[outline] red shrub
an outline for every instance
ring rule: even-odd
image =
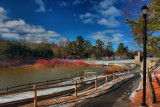
[[[64,65],[69,65],[74,64],[70,61],[64,61]]]
[[[43,59],[39,59],[37,62],[37,64],[40,64],[45,66],[49,66],[50,65],[49,61]]]
[[[73,63],[76,65],[88,65],[88,64],[81,60],[78,60]]]
[[[81,60],[77,60],[76,62],[68,61],[62,61],[53,59],[49,61],[43,59],[39,59],[36,64],[39,64],[43,66],[53,66],[51,67],[55,66],[68,65],[83,65],[81,66],[89,65],[85,63]]]

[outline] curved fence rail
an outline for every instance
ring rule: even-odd
[[[67,94],[71,94],[70,95],[75,93],[75,97],[77,97],[77,94],[81,92],[83,92],[87,90],[95,88],[97,91],[98,86],[105,85],[103,84],[107,85],[109,81],[110,82],[116,82],[114,81],[123,78],[121,77],[125,78],[125,77],[130,75],[132,73],[128,71],[126,73],[126,71],[124,72],[114,73],[112,74],[100,77],[97,77],[96,75],[95,79],[86,80],[84,81],[80,81],[79,79],[78,83],[76,79],[75,83],[68,84],[62,85],[64,84],[59,85],[55,85],[55,84],[60,82],[58,81],[60,80],[64,81],[61,79],[57,80],[52,80],[43,82],[33,83],[28,84],[20,85],[17,87],[23,87],[24,85],[24,88],[22,88],[12,91],[14,92],[8,91],[10,93],[3,93],[3,95],[7,94],[9,95],[17,93],[25,92],[34,91],[34,98],[30,98],[16,101],[0,104],[0,106],[9,105],[20,103],[24,102],[23,103],[23,104],[27,102],[35,100],[34,101],[35,106],[37,102],[38,99],[38,101],[49,98],[50,97],[55,97],[62,96]],[[55,92],[51,94],[37,96],[37,91],[48,89],[55,88],[66,87],[69,86],[75,86],[75,88],[73,88],[66,90],[58,92]],[[17,88],[15,87],[17,86],[13,87],[8,88],[8,90],[10,89]],[[65,78],[64,80],[72,79],[71,78],[71,77],[69,78]],[[24,89],[26,88],[25,86],[27,85],[28,89],[29,90]],[[31,88],[31,85],[33,85],[33,88]],[[90,83],[87,83],[88,82]]]
[[[72,80],[77,77],[84,76],[87,74],[84,72],[76,72],[74,73],[73,73],[65,75],[58,77],[56,78],[58,79],[44,81],[40,82],[29,83],[15,86],[9,87],[7,86],[6,88],[0,89],[0,95],[12,93],[14,92],[25,91],[32,89],[32,86],[35,85],[40,88],[47,88],[51,86],[54,86],[59,84],[59,85],[66,81]],[[98,72],[97,75],[103,74],[102,73],[102,72]]]

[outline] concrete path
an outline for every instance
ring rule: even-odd
[[[122,85],[118,84],[115,87],[115,89],[113,86],[112,91],[111,91],[100,96],[93,98],[90,99],[86,101],[81,103],[82,104],[77,105],[77,107],[129,107],[130,103],[129,97],[132,91],[133,92],[138,86],[140,81],[141,81],[139,73],[136,73],[134,77],[131,79],[129,79],[129,80],[122,83],[120,84]]]

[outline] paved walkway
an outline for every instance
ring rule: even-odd
[[[130,79],[129,80],[122,83],[124,85],[116,85],[115,88],[114,87],[112,88],[113,90],[110,92],[94,98],[92,98],[86,101],[81,103],[82,104],[76,105],[79,107],[129,107],[130,103],[129,97],[132,91],[134,91],[138,86],[141,79],[140,80],[140,76],[141,75],[137,74],[136,75],[134,78]]]

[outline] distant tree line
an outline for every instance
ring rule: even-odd
[[[37,59],[56,58],[66,59],[67,58],[70,56],[74,56],[74,55],[78,56],[79,59],[96,58],[97,59],[105,58],[112,59],[116,56],[120,56],[120,58],[134,58],[134,52],[130,51],[129,51],[127,45],[125,48],[123,43],[120,43],[119,47],[118,47],[117,51],[114,51],[113,46],[114,45],[110,42],[107,43],[107,46],[105,46],[103,42],[100,40],[96,40],[95,45],[92,45],[90,41],[91,40],[85,40],[82,36],[78,36],[76,39],[76,41],[70,41],[69,39],[65,38],[61,38],[58,43],[59,44],[52,43],[48,43],[46,39],[44,37],[41,43],[28,42],[20,41],[12,41],[0,39],[1,44],[0,47],[1,50],[0,55],[0,59],[3,60],[19,60],[32,58]]]

